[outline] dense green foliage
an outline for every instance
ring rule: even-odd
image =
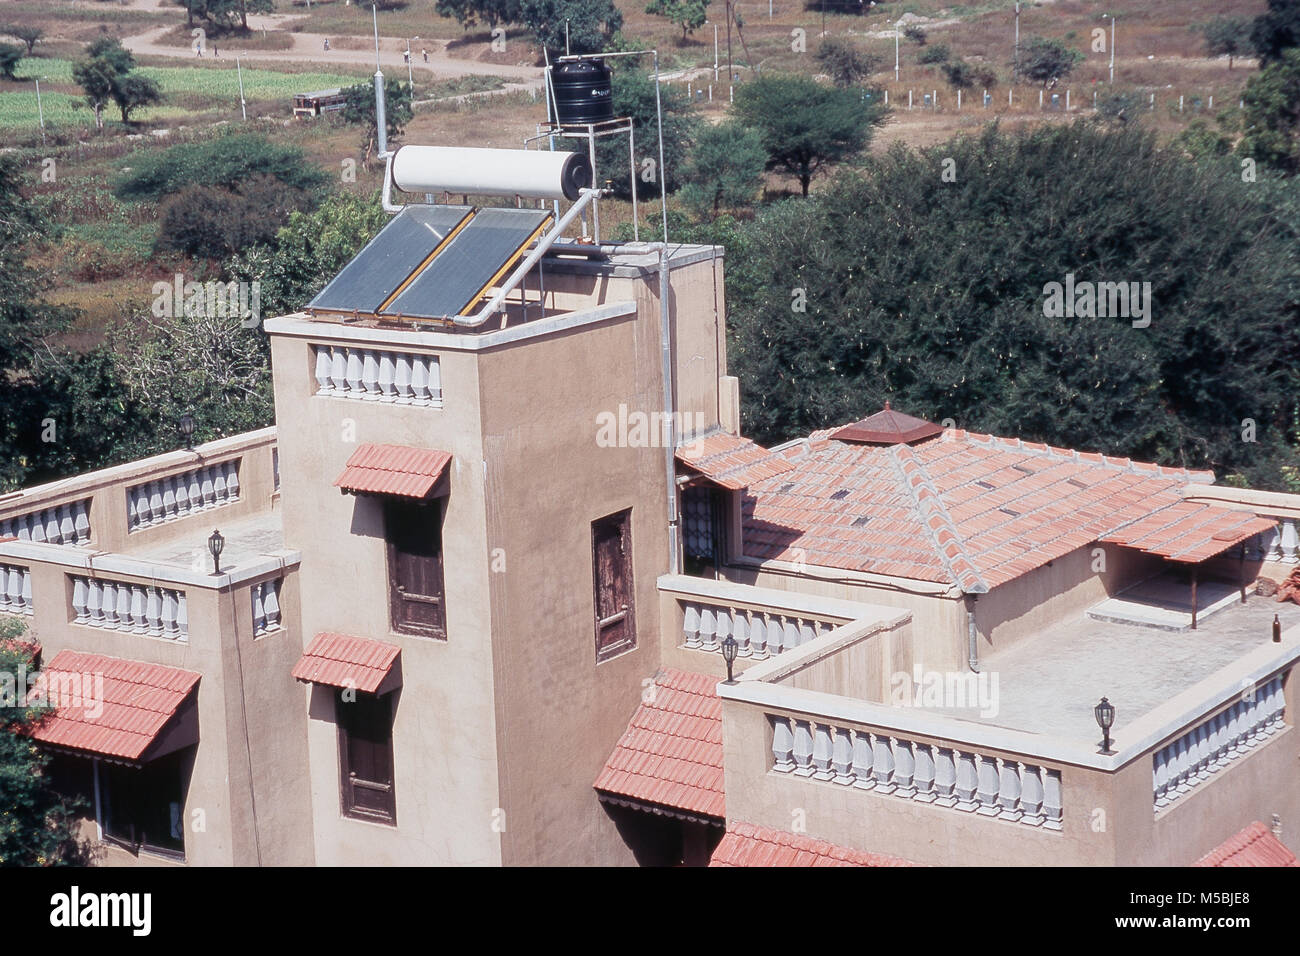
[[[191,186],[212,186],[232,190],[258,176],[270,177],[289,187],[307,192],[316,190],[327,184],[328,178],[320,168],[308,161],[300,148],[276,143],[256,134],[232,134],[194,143],[181,144],[140,156],[130,171],[123,176],[116,191],[121,198],[158,200]]]
[[[932,46],[927,45],[917,54],[917,61],[922,64],[930,65],[946,63],[950,58],[952,54],[950,48],[945,44],[937,44]]]
[[[605,50],[613,34],[621,28],[623,22],[621,13],[611,0],[521,0],[520,22],[529,29],[549,52],[552,59],[565,51],[567,21],[569,49],[573,54],[596,53]]]
[[[1040,37],[1033,37],[1023,44],[1019,53],[1018,66],[1016,72],[1020,78],[1047,86],[1067,76],[1078,62],[1083,59],[1083,55],[1057,41]]]
[[[35,45],[44,38],[45,34],[41,28],[31,25],[16,23],[8,23],[0,26],[0,34],[14,37],[22,41],[25,47],[27,56],[33,56]]]
[[[53,789],[49,776],[49,755],[37,747],[24,732],[43,717],[45,707],[0,706],[0,867],[82,865],[88,861],[88,848],[77,839],[75,818],[85,808],[80,800],[65,798]],[[14,683],[8,690],[18,697],[17,679],[22,676],[25,693],[28,675],[34,671],[35,657],[22,640],[26,626],[20,621],[0,619],[0,674],[11,675]]]
[[[316,198],[315,194],[285,184],[270,176],[258,174],[240,182],[232,189],[209,186],[189,186],[167,199],[162,206],[157,245],[159,249],[181,252],[191,257],[221,259],[256,244],[272,242],[293,211],[313,208]]]
[[[735,114],[742,123],[758,131],[768,155],[768,168],[783,170],[798,179],[804,196],[808,195],[811,180],[825,164],[842,161],[861,153],[869,142],[873,126],[883,123],[886,113],[883,107],[865,98],[861,90],[828,88],[804,76],[766,74],[738,88],[735,94]]]
[[[1290,48],[1249,79],[1243,98],[1243,137],[1239,147],[1240,152],[1289,175],[1300,173],[1300,48]]]
[[[1268,10],[1252,22],[1251,40],[1262,66],[1279,59],[1287,49],[1300,47],[1300,3],[1295,0],[1268,0]]]
[[[269,13],[273,11],[273,0],[174,0],[178,5],[187,8],[187,21],[191,26],[196,18],[205,23],[208,29],[218,32],[225,32],[237,29],[247,31],[247,13]]]
[[[845,87],[857,85],[879,69],[881,62],[880,58],[866,52],[856,43],[847,37],[831,35],[822,39],[818,47],[816,55],[819,64],[837,87]]]
[[[16,80],[15,69],[25,55],[23,47],[14,44],[0,43],[0,77],[10,80]]]
[[[654,75],[630,68],[623,68],[616,71],[613,83],[613,112],[616,117],[631,117],[637,154],[637,191],[639,200],[660,195],[660,183],[655,88]],[[671,194],[681,182],[681,171],[700,124],[697,114],[681,84],[660,88],[663,119],[664,159],[667,169],[667,188]],[[598,168],[597,173],[602,183],[608,179],[615,194],[621,198],[630,198],[628,147],[626,138],[619,136],[601,139],[597,145]]]
[[[644,10],[648,14],[661,16],[682,29],[682,41],[684,42],[689,34],[705,24],[707,20],[707,7],[710,0],[651,0]]]
[[[701,218],[714,218],[724,209],[738,209],[752,206],[760,188],[767,155],[759,133],[734,122],[725,122],[715,126],[706,126],[699,132],[682,176],[686,184],[680,191],[680,197],[685,205]]]
[[[102,110],[110,100],[116,104],[121,113],[123,124],[128,123],[132,110],[160,102],[163,98],[159,86],[153,79],[135,71],[135,59],[116,38],[104,36],[97,39],[88,46],[84,58],[73,66],[72,75],[75,82],[83,88],[87,102],[94,112],[97,128],[102,128]]]
[[[1234,58],[1252,53],[1251,33],[1252,21],[1246,18],[1219,16],[1199,27],[1205,38],[1207,55],[1215,57],[1226,55],[1229,59],[1229,70],[1233,68]]]
[[[375,90],[373,82],[352,85],[343,89],[346,100],[342,115],[345,122],[360,125],[364,128],[363,148],[377,144],[378,131]],[[385,125],[386,135],[390,139],[400,136],[413,114],[411,86],[393,77],[384,77]]]
[[[1129,127],[1111,131],[1082,123],[1013,135],[995,129],[921,152],[898,148],[868,161],[863,172],[846,172],[808,201],[787,201],[764,210],[754,223],[728,236],[729,357],[744,386],[744,428],[760,440],[777,441],[864,416],[892,399],[895,406],[936,421],[951,418],[964,427],[1174,464],[1242,473],[1261,486],[1281,487],[1289,459],[1300,365],[1300,263],[1293,254],[1300,236],[1300,199],[1292,182],[1242,183],[1235,164],[1196,166],[1178,151],[1157,149],[1151,136]],[[1150,326],[1137,329],[1125,318],[1047,318],[1044,305],[1046,283],[1065,282],[1069,273],[1081,281],[1151,282]],[[1247,418],[1255,423],[1256,442],[1242,440]],[[955,182],[943,179],[946,158],[955,160]]]
[[[482,23],[492,27],[504,24],[519,22],[521,18],[521,9],[519,0],[436,0],[435,11],[442,16],[456,19],[461,26],[467,28]]]

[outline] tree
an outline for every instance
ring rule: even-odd
[[[156,82],[150,78],[139,73],[131,73],[119,79],[112,94],[114,101],[120,110],[123,124],[129,124],[129,114],[135,109],[161,102],[163,98],[161,91]]]
[[[924,151],[897,147],[841,174],[806,202],[777,202],[744,226],[728,266],[729,360],[740,380],[765,384],[744,392],[743,428],[760,441],[775,442],[859,418],[892,398],[894,405],[935,421],[950,417],[966,428],[1181,466],[1241,471],[1257,487],[1281,487],[1280,463],[1295,462],[1288,439],[1300,384],[1300,340],[1296,338],[1300,183],[1293,180],[1243,183],[1230,166],[1192,162],[1139,128],[1108,129],[1082,121],[1006,134],[995,127]],[[1088,282],[1150,282],[1150,327],[1136,329],[1131,318],[1048,317],[1046,283],[1065,283],[1068,274]],[[1241,441],[1242,419],[1257,422],[1256,443]],[[802,310],[792,308],[791,289],[806,290]],[[939,184],[946,159],[957,172],[955,180]]]
[[[174,0],[178,5],[185,6],[187,11],[187,25],[192,27],[194,16],[198,16],[219,32],[223,32],[238,29],[244,32],[248,32],[247,17],[248,13],[269,13],[273,11],[272,0]]]
[[[498,25],[521,22],[521,7],[520,0],[437,0],[435,10],[441,16],[455,19],[462,27],[467,28],[482,23],[494,28]]]
[[[377,142],[378,132],[377,125],[375,91],[373,83],[361,83],[344,89],[345,105],[341,115],[346,123],[361,125],[365,128],[363,145],[369,150],[369,145]],[[386,77],[384,83],[386,134],[389,139],[399,137],[413,116],[412,91],[410,86],[393,77]]]
[[[759,133],[733,121],[703,128],[698,135],[682,177],[686,184],[681,191],[681,198],[701,218],[715,218],[724,207],[733,209],[752,205],[760,187],[767,156]]]
[[[0,43],[0,76],[9,80],[16,80],[15,69],[24,56],[23,47],[14,44]]]
[[[947,62],[951,56],[951,49],[945,44],[937,44],[935,45],[926,47],[918,54],[917,59],[919,63],[928,65],[941,64]]]
[[[34,47],[45,35],[43,30],[34,26],[16,23],[11,23],[0,26],[0,34],[12,36],[22,41],[26,48],[26,55],[30,57],[34,54]]]
[[[681,41],[685,42],[687,35],[705,24],[707,17],[708,0],[654,0],[645,7],[645,13],[664,17],[682,29]]]
[[[902,34],[908,40],[915,43],[919,46],[925,46],[928,38],[926,32],[920,27],[912,23],[903,29]]]
[[[330,179],[324,171],[309,160],[301,148],[274,142],[258,134],[231,133],[195,143],[178,144],[159,151],[146,152],[134,161],[131,170],[119,180],[114,193],[121,199],[159,201],[190,186],[213,186],[232,191],[259,176],[271,177],[288,186],[306,192],[318,192],[328,185]]]
[[[1229,61],[1229,70],[1233,69],[1234,58],[1248,53],[1253,49],[1250,38],[1252,22],[1245,18],[1220,16],[1200,26],[1206,45],[1207,54],[1212,57],[1227,56]]]
[[[977,85],[985,89],[996,85],[997,76],[989,67],[982,65],[975,65],[960,59],[948,62],[942,64],[941,69],[950,85],[957,89],[968,89]]]
[[[567,21],[569,48],[575,54],[598,53],[605,49],[613,34],[621,28],[624,17],[611,0],[521,0],[521,21],[550,53],[552,57],[565,51]]]
[[[699,126],[696,110],[682,86],[662,86],[660,99],[663,116],[664,160],[667,167],[662,177],[659,170],[658,135],[654,78],[651,74],[634,68],[620,68],[613,78],[613,115],[631,118],[638,153],[637,184],[638,198],[643,199],[660,195],[660,180],[666,178],[669,193],[677,188],[690,145]],[[608,179],[617,197],[631,199],[628,149],[621,137],[608,137],[597,144],[598,176],[602,183]]]
[[[73,64],[72,71],[73,80],[82,88],[87,103],[92,109],[98,131],[103,129],[103,109],[112,99],[117,77],[111,65],[105,59],[89,58]]]
[[[1251,42],[1260,60],[1261,67],[1280,59],[1286,50],[1300,46],[1300,4],[1293,0],[1268,0],[1268,10],[1254,20],[1251,29]]]
[[[1248,81],[1243,97],[1244,135],[1238,147],[1241,153],[1291,176],[1300,173],[1300,47],[1284,50],[1280,58],[1271,62]]]
[[[41,706],[26,706],[26,700],[17,701],[18,687],[14,687],[15,700],[0,705],[0,867],[82,865],[89,862],[89,847],[78,838],[78,814],[85,810],[83,800],[63,797],[52,787],[49,771],[50,755],[31,740],[30,730],[42,720],[49,708]],[[35,673],[39,653],[34,645],[21,640],[26,628],[22,621],[0,620],[0,672],[16,677]]]
[[[192,257],[223,258],[254,244],[271,242],[294,211],[309,209],[316,203],[314,194],[288,185],[269,175],[257,174],[241,182],[232,190],[211,186],[190,186],[170,196],[161,207],[158,249],[176,251]]]
[[[1060,42],[1040,37],[1031,37],[1021,48],[1017,75],[1029,81],[1040,83],[1045,87],[1056,82],[1070,73],[1076,63],[1083,59],[1082,54],[1065,46]]]
[[[742,123],[758,131],[768,156],[768,169],[779,168],[798,178],[804,196],[808,196],[811,179],[825,164],[842,161],[860,153],[868,144],[873,126],[882,124],[886,114],[883,108],[864,99],[861,90],[828,88],[807,77],[784,75],[762,75],[737,89],[735,96],[735,113]]]
[[[816,55],[819,63],[837,87],[847,87],[857,85],[879,69],[881,62],[879,57],[866,53],[855,43],[846,37],[828,34],[820,43]]]

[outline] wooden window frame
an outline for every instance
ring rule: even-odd
[[[338,737],[340,784],[340,806],[342,816],[346,818],[396,826],[395,769],[392,726],[394,711],[392,694],[370,695],[354,690],[358,701],[364,697],[387,703],[387,749],[389,781],[374,781],[357,778],[350,766],[348,746],[351,728],[344,709],[353,703],[341,700],[343,691],[334,695],[335,715]],[[387,794],[389,807],[387,811],[357,806],[354,791],[358,783],[367,789],[381,790]]]
[[[594,520],[591,525],[591,534],[593,573],[593,609],[596,662],[599,664],[636,648],[635,595],[635,579],[633,563],[632,528],[632,509],[629,508]],[[616,521],[620,524],[621,549],[624,560],[623,568],[627,582],[627,601],[622,610],[605,619],[600,618],[600,599],[601,577],[597,547],[599,527]],[[619,620],[625,621],[625,636],[622,640],[602,646],[602,629]]]

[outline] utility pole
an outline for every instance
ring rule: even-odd
[[[1020,28],[1020,2],[1015,3],[1015,30],[1014,53],[1013,83],[1019,74],[1019,50]]]
[[[45,126],[43,116],[43,109],[39,86],[39,77],[35,79],[36,89],[36,95],[38,106],[38,114],[42,140],[42,144],[45,145],[46,141]]]
[[[237,72],[239,83],[241,109],[242,116],[245,122],[247,118],[246,111],[246,105],[243,85],[242,84],[242,69],[238,55],[236,59],[237,65]]]
[[[716,84],[719,80],[719,40],[718,27],[716,23],[714,23],[715,55],[714,78]]]
[[[731,86],[734,77],[732,61],[731,29],[732,25],[732,0],[726,0],[726,6],[725,10],[727,23],[728,71],[728,85]]]
[[[1111,35],[1110,63],[1109,66],[1109,81],[1113,86],[1114,80],[1115,52],[1115,16],[1111,15],[1112,24]]]
[[[899,25],[901,21],[896,21],[895,28],[895,51],[896,55],[895,64],[895,82],[899,81],[900,62],[899,45],[900,34]]]

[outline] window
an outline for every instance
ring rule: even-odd
[[[390,588],[390,619],[393,630],[400,633],[445,638],[445,629],[441,526],[442,510],[439,498],[429,502],[410,502],[390,498],[385,500],[385,520],[388,545],[388,569]]]
[[[342,814],[347,817],[377,821],[395,825],[395,796],[393,774],[392,724],[392,694],[379,695],[342,691],[336,701],[336,717],[339,733]],[[347,700],[345,696],[355,696],[355,700]]]
[[[184,797],[186,768],[192,753],[192,747],[154,760],[138,768],[103,761],[98,764],[104,833],[106,837],[133,850],[144,849],[179,855],[184,853]]]
[[[719,577],[718,571],[724,563],[728,498],[726,494],[709,486],[701,485],[684,489],[681,496],[684,566],[685,574],[714,579]]]
[[[594,522],[592,528],[596,655],[598,663],[636,646],[634,611],[629,510]]]

